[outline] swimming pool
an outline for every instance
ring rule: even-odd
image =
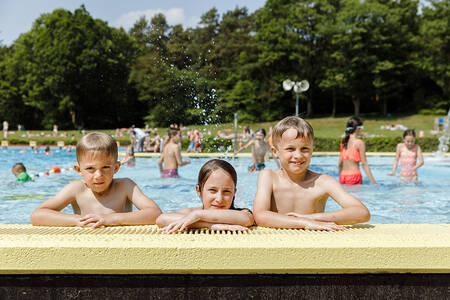
[[[425,165],[419,169],[419,180],[418,184],[401,182],[398,177],[393,178],[386,175],[392,170],[393,157],[372,156],[368,158],[373,174],[379,185],[370,185],[364,176],[364,186],[347,187],[347,190],[361,200],[370,210],[372,217],[369,223],[376,224],[419,223],[450,223],[450,162],[437,160],[431,157],[425,157]],[[80,178],[76,172],[72,171],[38,177],[34,181],[25,183],[16,182],[11,170],[14,163],[21,162],[26,165],[29,175],[47,171],[53,166],[57,165],[61,168],[69,168],[75,163],[75,152],[60,151],[56,146],[52,148],[54,154],[46,156],[42,153],[31,153],[29,147],[11,147],[0,151],[0,223],[11,224],[28,224],[30,214],[41,202],[55,194],[69,182]],[[157,158],[137,158],[136,168],[122,166],[115,177],[128,177],[134,180],[148,196],[156,202],[164,212],[170,212],[185,207],[192,207],[202,205],[195,192],[195,187],[198,169],[210,158],[193,158],[190,165],[179,168],[180,179],[160,179]],[[256,190],[257,173],[247,173],[247,167],[251,158],[228,159],[238,172],[238,189],[235,202],[237,207],[251,207]],[[314,156],[310,168],[314,171],[338,177],[337,165],[338,156]],[[330,198],[325,210],[333,210],[340,207]],[[276,168],[272,159],[268,164],[268,168]],[[71,212],[71,208],[65,208],[65,212]]]

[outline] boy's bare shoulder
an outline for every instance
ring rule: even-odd
[[[281,175],[281,170],[265,169],[263,170],[261,170],[259,174],[260,177],[269,178],[280,177]]]
[[[115,178],[113,183],[119,186],[125,186],[136,185],[136,184],[132,179],[128,178]]]
[[[83,180],[74,180],[76,181],[71,181],[70,183],[66,185],[66,189],[67,188],[74,191],[79,192],[85,190],[87,187]]]
[[[311,175],[313,179],[316,183],[317,184],[324,187],[328,187],[331,185],[329,184],[333,184],[337,183],[337,180],[333,177],[329,175],[325,174],[310,172],[314,174]]]

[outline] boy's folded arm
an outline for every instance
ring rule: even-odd
[[[349,193],[332,177],[327,175],[321,175],[318,183],[319,187],[339,204],[342,208],[338,210],[334,211],[311,214],[307,216],[315,220],[327,222],[334,222],[337,224],[353,224],[370,221],[370,212],[361,201]]]
[[[44,226],[80,226],[80,215],[69,214],[58,211],[52,209],[44,208],[36,208],[33,212],[30,218],[31,225]]]
[[[304,218],[300,218],[289,216],[275,212],[271,211],[259,211],[255,210],[254,213],[255,220],[257,225],[260,226],[278,228],[296,228],[298,229],[305,228],[306,223],[303,221],[307,220]]]
[[[144,194],[134,181],[130,179],[126,179],[125,184],[126,184],[127,196],[130,200],[136,207],[138,211],[129,212],[125,213],[117,213],[115,217],[115,221],[119,223],[115,225],[136,225],[151,224],[155,224],[156,218],[162,213],[160,209],[156,203],[151,199]]]
[[[57,195],[48,199],[39,205],[33,212],[30,217],[30,221],[32,225],[53,226],[75,226],[80,225],[79,220],[80,216],[75,214],[67,214],[60,211],[67,206],[73,201],[75,201],[75,196],[77,192],[83,184],[82,182],[78,181],[74,181],[65,186]]]

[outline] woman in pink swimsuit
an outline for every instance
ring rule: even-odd
[[[422,152],[420,146],[415,144],[415,131],[412,129],[407,129],[403,134],[403,143],[400,143],[397,145],[395,161],[393,167],[392,172],[387,175],[391,176],[395,176],[399,160],[401,167],[400,176],[401,180],[406,181],[414,181],[414,182],[418,180],[417,169],[423,165],[423,157]],[[420,161],[417,164],[417,159]]]
[[[370,170],[366,157],[365,143],[357,137],[360,135],[363,128],[363,123],[358,117],[353,117],[348,120],[344,138],[343,139],[340,146],[339,175],[340,174],[339,180],[341,184],[352,185],[362,184],[362,175],[358,165],[361,161],[364,170],[371,183],[376,185],[376,182]]]

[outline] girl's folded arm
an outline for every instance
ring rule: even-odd
[[[246,227],[254,225],[254,219],[252,214],[250,211],[243,209],[245,210],[217,209],[209,209],[207,210],[196,211],[196,212],[200,218],[199,222],[200,221],[207,222],[213,224],[231,224],[244,226]]]
[[[187,215],[192,211],[195,210],[192,208],[185,208],[187,209],[182,209],[178,211],[175,213],[164,213],[158,216],[156,220],[156,224],[160,227],[164,227],[178,220],[183,218]]]

